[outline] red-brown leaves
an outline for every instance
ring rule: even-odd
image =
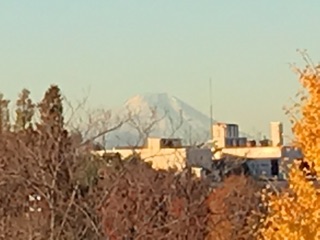
[[[204,239],[207,233],[206,228],[206,220],[208,209],[204,201],[208,192],[208,186],[204,183],[198,181],[186,172],[176,175],[172,172],[161,171],[157,171],[151,168],[148,164],[139,161],[126,163],[122,170],[124,175],[111,177],[115,183],[111,188],[109,197],[104,203],[102,207],[103,219],[106,233],[121,240],[124,236],[131,237],[135,239],[147,239],[148,236],[151,239],[184,239],[186,236],[189,239]],[[187,184],[191,186],[190,190],[186,191]]]

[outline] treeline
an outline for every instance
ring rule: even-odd
[[[103,157],[92,155],[89,148],[80,148],[79,139],[67,130],[64,124],[63,101],[58,86],[51,86],[45,93],[42,101],[38,105],[32,102],[29,90],[23,90],[17,101],[14,121],[9,119],[9,102],[1,95],[0,170],[0,239],[45,239],[54,240],[69,239],[148,239],[254,239],[263,210],[259,205],[260,199],[258,186],[254,181],[244,176],[231,176],[218,188],[212,189],[207,182],[201,181],[191,174],[190,170],[186,169],[180,173],[173,171],[157,171],[135,155],[123,161],[117,154],[107,154]]]
[[[169,171],[157,171],[134,154],[127,159],[121,159],[118,154],[107,154],[103,156],[96,156],[91,153],[92,143],[86,142],[88,147],[83,148],[82,137],[67,130],[64,119],[63,100],[58,86],[51,86],[45,93],[42,101],[38,105],[32,101],[28,90],[23,90],[16,103],[14,119],[10,119],[9,101],[0,95],[0,239],[47,239],[51,240],[70,239],[203,239],[211,240],[258,239],[286,239],[299,240],[320,239],[320,200],[317,181],[307,179],[308,173],[294,163],[290,171],[288,188],[278,189],[269,184],[265,189],[249,177],[241,175],[232,175],[226,178],[223,183],[213,189],[209,183],[192,176],[190,169],[185,169],[181,172]],[[319,124],[320,114],[320,79],[319,68],[311,63],[304,69],[295,68],[305,91],[295,105],[296,109],[287,110],[292,122],[295,139],[294,144],[302,149],[307,163],[316,172],[320,172]]]

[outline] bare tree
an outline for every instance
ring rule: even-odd
[[[132,128],[133,130],[137,131],[138,135],[138,137],[134,146],[135,147],[141,145],[150,134],[154,129],[158,123],[165,119],[167,115],[166,111],[162,114],[159,117],[159,112],[158,112],[156,107],[151,107],[153,108],[149,108],[149,114],[151,115],[146,117],[141,115],[141,109],[138,111],[134,111],[130,109],[127,109],[128,117],[128,123]]]
[[[95,145],[95,142],[102,139],[101,145],[104,148],[106,144],[105,140],[105,136],[110,133],[122,127],[122,125],[129,121],[128,116],[117,116],[113,114],[111,110],[99,109],[93,109],[87,106],[88,101],[89,97],[86,97],[74,104],[65,97],[64,98],[64,102],[66,103],[68,111],[68,119],[66,122],[66,126],[78,139],[80,147],[85,146],[90,146]]]

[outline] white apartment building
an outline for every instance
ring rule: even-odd
[[[251,141],[243,137],[239,137],[239,128],[237,124],[218,123],[214,124],[212,129],[213,133],[213,141],[215,144],[215,148],[201,148],[186,146],[182,146],[181,139],[173,138],[148,138],[143,147],[121,147],[108,150],[96,151],[95,153],[101,155],[105,153],[119,153],[123,159],[133,154],[139,154],[144,161],[152,163],[152,167],[156,169],[162,169],[167,170],[171,168],[175,168],[179,171],[183,169],[187,165],[191,167],[197,176],[201,176],[201,170],[205,169],[209,171],[213,169],[214,161],[228,158],[241,160],[245,159],[252,175],[269,178],[276,177],[279,179],[286,179],[288,171],[288,165],[295,159],[303,159],[301,151],[295,147],[283,145],[283,125],[279,122],[270,122],[270,140],[263,140],[258,143]]]
[[[283,145],[283,125],[279,122],[270,122],[270,140],[262,140],[258,144],[254,141],[249,141],[245,138],[239,136],[239,129],[238,125],[234,124],[218,123],[213,125],[213,141],[216,145],[215,149],[221,149],[214,156],[215,159],[221,159],[229,156],[235,158],[248,159],[248,165],[252,174],[259,176],[264,176],[268,178],[273,177],[277,177],[280,179],[285,179],[288,171],[288,165],[295,159],[302,159],[303,157],[301,151],[295,147]]]
[[[111,150],[107,150],[97,151],[94,153],[101,155],[105,153],[119,153],[123,159],[133,154],[139,154],[144,161],[152,163],[152,167],[156,169],[162,169],[167,170],[170,168],[174,168],[180,171],[187,165],[191,167],[196,175],[200,177],[200,171],[201,169],[197,166],[204,166],[210,168],[212,164],[212,154],[211,149],[202,149],[194,147],[182,146],[181,139],[173,138],[147,138],[145,146],[139,147],[128,147],[114,148]]]

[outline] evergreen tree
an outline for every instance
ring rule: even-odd
[[[7,131],[10,129],[10,123],[9,106],[10,101],[4,98],[4,95],[0,93],[0,133],[4,133],[2,132]]]
[[[64,126],[63,111],[62,99],[59,87],[55,85],[52,85],[46,92],[44,97],[42,101],[39,105],[41,124],[48,130],[53,133],[53,132],[57,133],[62,131]]]
[[[19,97],[17,101],[16,102],[16,114],[15,127],[14,125],[15,131],[20,131],[25,129],[31,126],[32,125],[32,121],[35,111],[35,106],[29,96],[30,95],[30,91],[26,89],[23,89],[19,95]]]

